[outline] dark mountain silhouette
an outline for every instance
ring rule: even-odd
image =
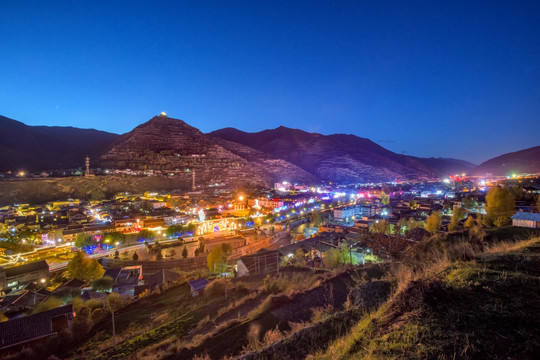
[[[540,146],[534,147],[515,152],[504,154],[484,162],[473,170],[473,174],[483,176],[487,173],[491,173],[497,176],[505,176],[514,173],[520,174],[521,173],[536,173],[540,172]]]
[[[311,183],[320,181],[347,182],[373,182],[412,178],[440,176],[468,171],[474,165],[460,160],[450,159],[420,158],[394,153],[368,139],[346,134],[324,135],[282,127],[251,134],[229,127],[206,134],[182,121],[164,116],[156,116],[125,134],[118,135],[95,130],[63,127],[29,126],[11,119],[0,117],[0,149],[1,171],[55,169],[81,167],[87,154],[91,156],[92,166],[141,170],[188,172],[196,170],[198,180],[215,181],[232,179],[263,184],[285,180]]]
[[[107,143],[119,136],[118,135],[92,129],[82,129],[71,127],[28,126],[21,122],[6,117],[0,116],[0,171],[17,170],[35,171],[47,169],[63,169],[83,166],[85,155],[95,155],[99,150],[96,146]]]

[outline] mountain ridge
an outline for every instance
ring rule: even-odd
[[[34,171],[82,167],[86,154],[92,157],[92,167],[132,168],[142,170],[173,170],[180,171],[197,167],[202,179],[215,180],[229,176],[248,181],[254,180],[257,184],[286,180],[310,183],[325,181],[343,183],[388,181],[413,178],[431,178],[460,173],[484,175],[487,171],[499,176],[511,171],[535,173],[540,170],[540,146],[501,155],[477,166],[464,160],[449,158],[425,158],[395,153],[369,139],[350,134],[337,134],[325,135],[282,126],[257,132],[247,132],[231,127],[204,133],[182,120],[164,116],[155,116],[126,133],[120,135],[93,129],[83,129],[67,126],[31,126],[0,115],[0,171],[15,170]],[[214,176],[217,171],[221,172],[221,176]]]
[[[482,163],[473,170],[473,174],[483,176],[487,173],[491,173],[496,176],[505,176],[510,175],[513,173],[536,173],[540,172],[540,146],[537,146],[528,148],[513,152],[503,154],[488,160]]]

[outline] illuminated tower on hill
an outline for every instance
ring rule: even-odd
[[[196,189],[196,177],[195,170],[193,170],[192,175],[192,190],[195,191]]]
[[[95,175],[91,173],[90,168],[90,159],[88,155],[87,155],[85,159],[85,176],[93,176]]]
[[[85,164],[86,170],[85,175],[89,175],[90,173],[90,159],[87,154],[85,160]]]

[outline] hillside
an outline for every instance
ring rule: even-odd
[[[29,126],[15,120],[0,116],[0,165],[0,171],[17,170],[35,171],[49,169],[63,169],[84,166],[84,158],[87,154],[92,155],[96,153],[96,146],[110,142],[119,135],[91,129],[82,129],[71,127],[61,127]]]
[[[287,161],[296,165],[324,181],[353,182],[387,181],[396,179],[426,176],[440,176],[459,171],[465,171],[474,166],[466,162],[452,159],[424,159],[394,153],[378,145],[371,140],[353,135],[338,134],[332,135],[322,135],[284,127],[253,133],[248,133],[232,128],[226,128],[212,132],[210,135],[252,147],[262,152]]]
[[[120,192],[141,193],[148,191],[186,191],[191,189],[191,177],[187,174],[183,176],[167,177],[138,177],[132,176],[124,177],[118,176],[74,177],[52,178],[22,179],[12,179],[0,181],[0,207],[10,204],[18,203],[43,204],[50,201],[65,200],[70,198],[88,200],[96,198],[111,197]]]
[[[255,184],[269,184],[275,181],[290,179],[309,182],[315,180],[311,175],[293,165],[281,160],[268,157],[252,149],[229,142],[219,141],[203,133],[181,120],[170,118],[166,116],[157,116],[114,140],[103,152],[96,162],[104,167],[127,168],[138,170],[157,170],[196,171],[197,180],[205,183],[243,181]]]
[[[497,176],[505,176],[510,175],[513,173],[519,174],[524,173],[540,173],[540,146],[534,147],[515,152],[504,154],[484,162],[474,169],[473,173],[476,175],[483,176],[487,173],[491,173]]]
[[[224,280],[215,280],[200,299],[191,298],[186,280],[198,274],[190,275],[168,289],[147,296],[118,311],[115,321],[120,343],[113,348],[110,336],[111,322],[107,319],[97,324],[90,334],[81,338],[61,354],[62,358],[97,359],[269,359],[534,359],[540,350],[540,292],[540,238],[515,241],[509,239],[485,245],[498,237],[505,238],[509,230],[492,232],[481,242],[460,234],[431,238],[410,248],[399,264],[375,265],[331,271],[296,267],[283,268],[280,275],[266,278],[255,276],[231,279],[227,285],[229,299],[224,299]],[[155,314],[155,322],[147,323],[151,313]]]
[[[423,164],[429,168],[434,169],[433,171],[438,174],[446,175],[453,174],[470,173],[476,166],[476,165],[466,161],[457,159],[449,158],[417,158],[416,159]]]

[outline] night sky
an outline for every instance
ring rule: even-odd
[[[33,125],[67,125],[123,133],[163,111],[207,132],[224,127],[235,127],[245,131],[257,131],[282,125],[326,134],[349,133],[368,138],[393,151],[410,155],[456,157],[478,163],[503,153],[540,145],[540,1],[430,1],[251,1],[101,1],[1,1],[0,6],[0,114]]]

